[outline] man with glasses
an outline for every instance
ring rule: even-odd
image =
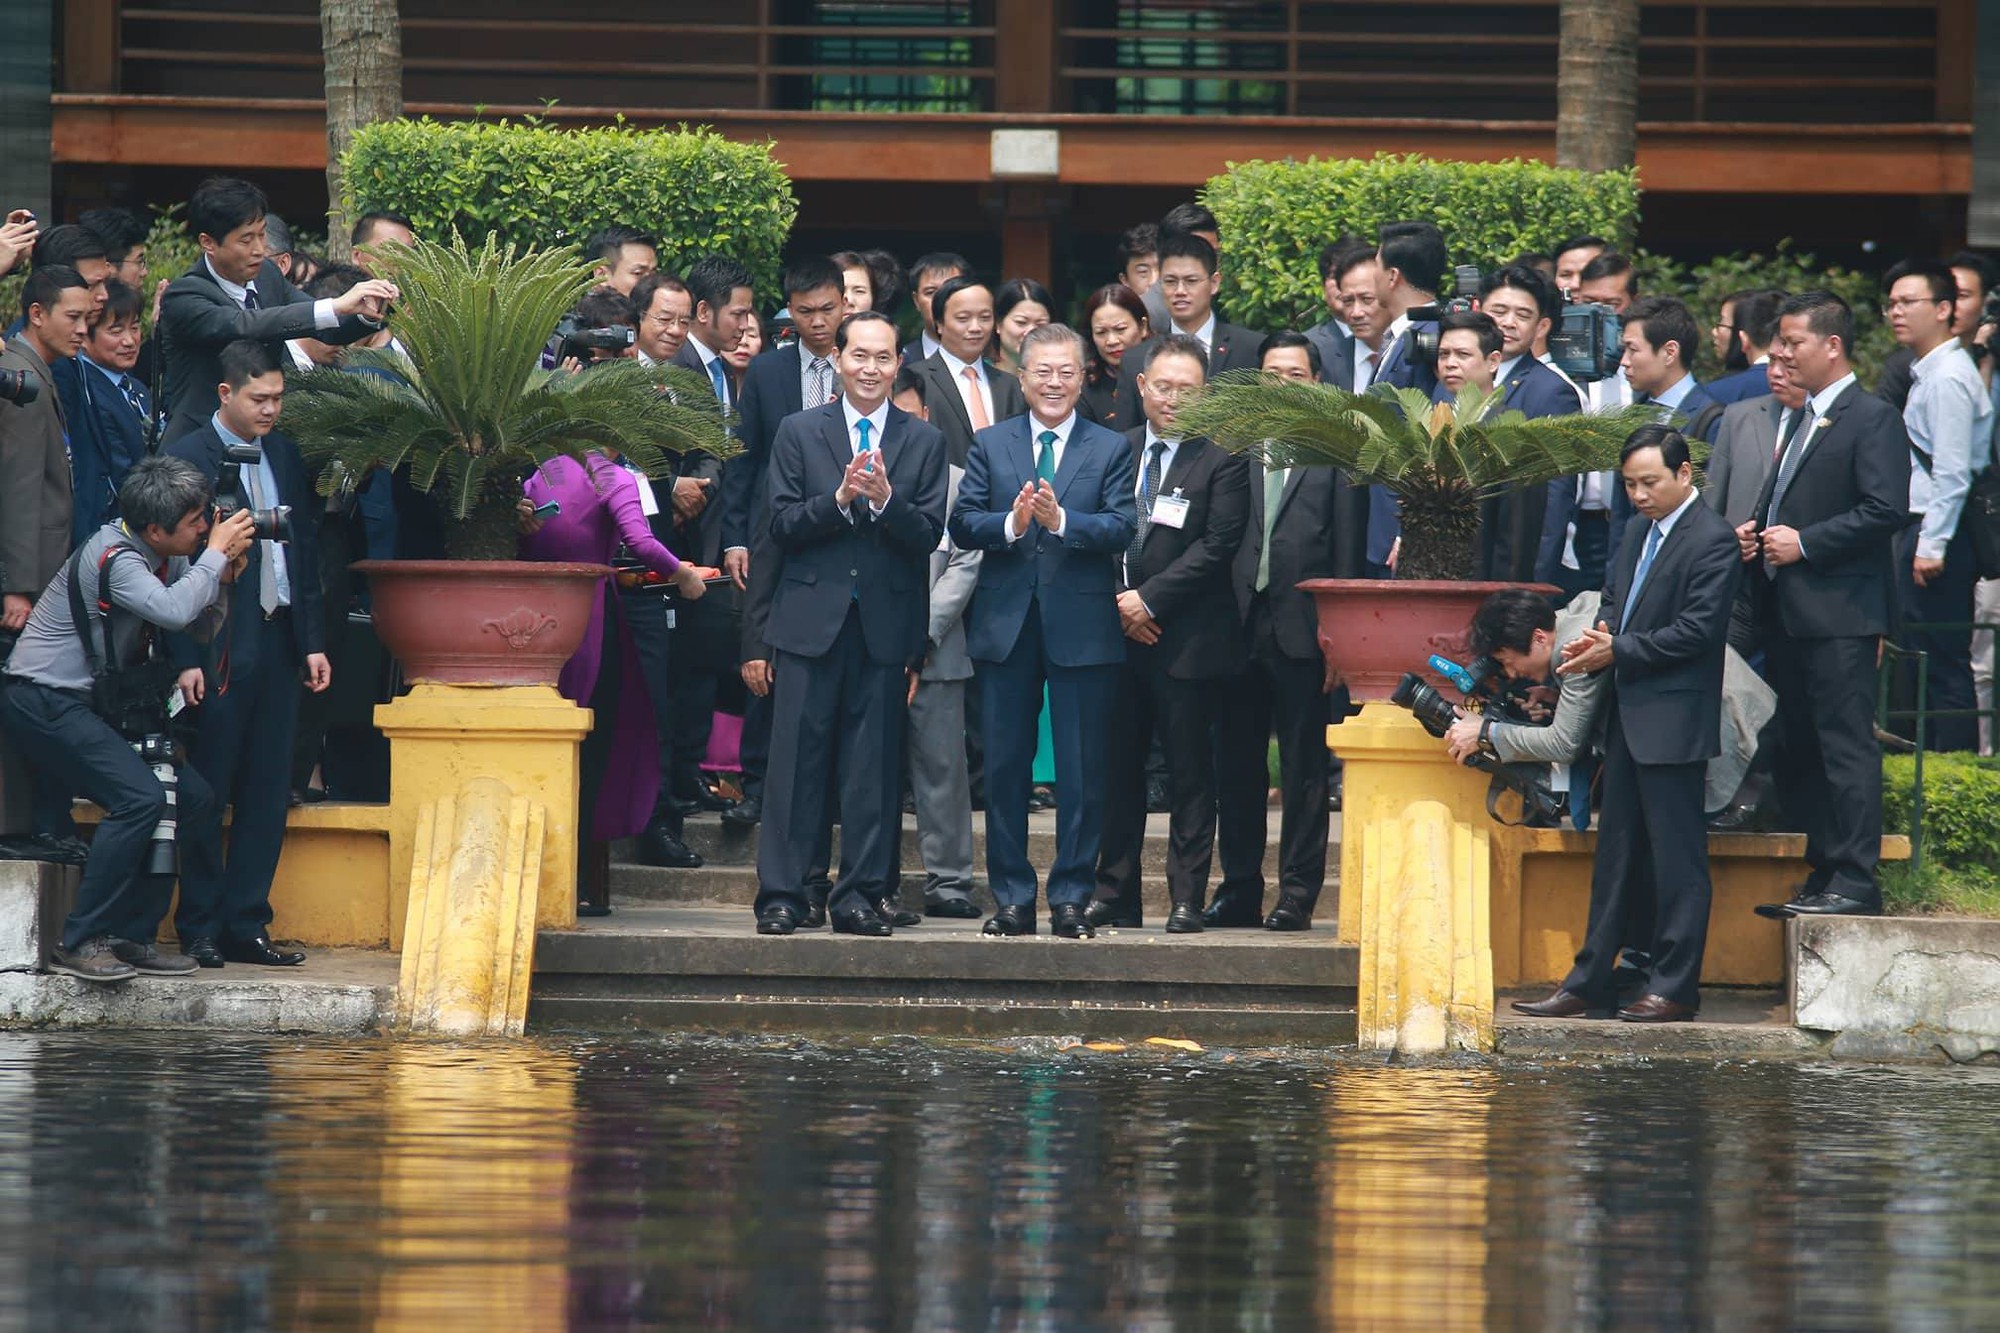
[[[1213,305],[1220,284],[1217,254],[1214,246],[1197,234],[1162,234],[1157,288],[1170,320],[1153,339],[1156,343],[1175,333],[1191,337],[1207,356],[1210,378],[1229,370],[1255,367],[1262,334],[1221,320]],[[1139,401],[1136,377],[1150,350],[1150,346],[1137,355],[1126,355],[1118,400],[1125,402]]]

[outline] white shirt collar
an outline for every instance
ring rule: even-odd
[[[865,419],[870,423],[870,448],[879,450],[885,432],[889,404],[886,400],[864,418],[856,409],[852,401],[843,394],[839,402],[851,442],[856,435],[857,423]]]
[[[1856,375],[1851,371],[1809,398],[1808,406],[1815,416],[1824,416],[1836,399],[1852,384],[1856,382]]]
[[[1700,498],[1697,490],[1691,489],[1688,497],[1670,514],[1657,522],[1662,542],[1670,535],[1672,529],[1681,516]]]
[[[212,417],[212,425],[218,436],[226,445],[255,445],[261,450],[261,439],[252,440],[239,436],[224,423],[218,411]]]
[[[695,347],[703,368],[704,372],[722,355],[718,352],[712,351],[701,339],[690,334],[686,343]]]
[[[976,362],[966,362],[940,346],[939,352],[950,370],[955,380],[962,380],[964,371],[969,366],[976,370],[979,379],[984,383],[987,379],[987,370],[983,360]]]
[[[1212,307],[1205,321],[1191,336],[1195,337],[1205,349],[1212,349],[1218,325],[1217,317]],[[1180,332],[1178,325],[1174,325],[1174,332]]]
[[[124,382],[130,373],[117,370],[103,365],[97,362],[85,352],[79,352],[78,356],[80,360],[94,368],[122,390]]]
[[[221,276],[206,255],[202,260],[210,275],[226,294],[239,306],[245,304],[246,294],[254,285],[254,281],[247,286],[235,283]]]
[[[1394,344],[1399,337],[1412,326],[1412,321],[1406,311],[1396,317],[1389,325],[1383,341],[1383,348],[1386,349]]]
[[[1496,370],[1494,381],[1496,387],[1504,387],[1514,372],[1520,367],[1526,358],[1524,354],[1504,360]]]
[[[1055,443],[1058,450],[1065,447],[1077,421],[1077,413],[1073,411],[1062,422],[1052,427],[1044,424],[1039,418],[1030,413],[1027,419],[1031,444],[1039,445],[1040,441],[1039,437],[1046,431],[1053,430],[1057,438]]]

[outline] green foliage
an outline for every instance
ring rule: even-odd
[[[1322,246],[1346,233],[1373,239],[1382,223],[1428,218],[1442,229],[1452,261],[1491,271],[1525,251],[1546,251],[1577,234],[1597,234],[1624,245],[1634,233],[1639,211],[1637,172],[1585,173],[1517,159],[1493,163],[1434,161],[1420,157],[1383,154],[1373,158],[1239,163],[1208,182],[1201,197],[1216,215],[1224,242],[1222,305],[1233,320],[1258,328],[1304,327],[1326,316],[1317,259]]]
[[[1966,754],[1925,754],[1924,759],[1924,861],[1948,874],[1970,873],[1991,876],[2000,868],[2000,758],[1984,758]],[[1885,831],[1900,832],[1909,829],[1914,791],[1915,755],[1888,755],[1883,760],[1883,818]]]
[[[788,179],[766,145],[734,143],[708,127],[645,131],[629,126],[567,130],[536,120],[439,122],[428,118],[371,124],[358,132],[344,162],[344,186],[353,215],[375,210],[399,212],[411,218],[419,235],[481,237],[491,232],[519,248],[560,243],[579,245],[601,228],[621,223],[652,231],[661,238],[660,265],[677,272],[704,254],[726,254],[750,266],[763,296],[776,295],[783,249],[798,208]]]
[[[1633,258],[1641,292],[1677,295],[1687,302],[1704,330],[1716,320],[1725,297],[1734,292],[1754,288],[1772,288],[1794,293],[1816,288],[1835,292],[1853,308],[1858,329],[1852,356],[1859,379],[1869,388],[1877,383],[1883,359],[1895,348],[1894,337],[1880,314],[1880,275],[1821,264],[1812,253],[1795,249],[1787,238],[1778,242],[1771,254],[1735,252],[1692,266],[1641,249]],[[1709,379],[1724,373],[1704,338],[1694,368],[1698,378]]]
[[[736,451],[704,379],[681,368],[618,361],[578,374],[541,371],[537,362],[549,331],[591,284],[591,270],[571,248],[517,252],[490,234],[477,252],[455,236],[451,246],[389,247],[385,261],[403,296],[392,324],[409,362],[386,350],[352,350],[342,360],[343,369],[318,369],[290,378],[281,423],[313,461],[333,460],[354,477],[376,467],[405,470],[416,490],[436,493],[447,520],[447,547],[455,558],[510,558],[513,552],[511,511],[527,470],[558,455],[581,459],[591,449],[618,449],[649,474],[666,469],[670,454],[701,450],[725,457]],[[339,469],[325,468],[322,488],[337,485]]]
[[[1937,914],[2000,918],[2000,872],[1984,867],[1942,867],[1927,859],[1920,871],[1914,871],[1908,862],[1884,862],[1879,871],[1886,913],[1893,915]]]

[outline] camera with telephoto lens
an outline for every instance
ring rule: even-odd
[[[261,464],[262,454],[258,446],[229,444],[224,446],[224,460],[219,469],[215,490],[218,518],[225,520],[239,510],[248,509],[252,513],[254,539],[285,542],[291,539],[291,506],[277,505],[260,509],[253,506],[249,490],[244,486],[242,470],[245,465],[255,468]]]
[[[177,670],[155,648],[144,663],[99,671],[92,677],[91,710],[110,725],[151,769],[165,793],[167,808],[152,834],[143,873],[173,875],[177,869],[177,766],[185,760],[184,749],[172,732],[168,708],[168,696],[176,687]]]
[[[178,871],[178,783],[177,768],[184,758],[182,747],[169,732],[148,732],[130,744],[143,763],[148,765],[162,789],[165,801],[165,810],[151,833],[143,874],[174,876]]]
[[[29,371],[0,368],[0,400],[24,406],[37,400],[41,388],[40,382]]]
[[[1463,697],[1457,706],[1414,672],[1404,672],[1389,701],[1409,711],[1432,737],[1442,739],[1460,716],[1460,709],[1469,714],[1485,714],[1508,721],[1533,724],[1504,691],[1505,673],[1492,656],[1477,658],[1469,668],[1435,654],[1427,662],[1432,671],[1450,681]],[[1545,764],[1507,764],[1488,754],[1475,752],[1466,765],[1491,775],[1486,810],[1499,823],[1517,822],[1526,827],[1557,828],[1564,808],[1561,800],[1544,784]],[[1505,820],[1499,812],[1500,797],[1510,790],[1520,798],[1520,818],[1516,821]]]
[[[617,358],[636,343],[636,330],[628,325],[585,326],[573,314],[564,317],[555,330],[557,345],[556,359],[559,364],[572,358],[582,365],[587,366],[598,360]]]
[[[1411,324],[1411,346],[1413,358],[1423,365],[1435,367],[1440,335],[1436,327],[1421,327],[1424,322],[1433,324],[1447,314],[1476,312],[1479,308],[1478,299],[1482,276],[1476,265],[1459,265],[1454,267],[1453,291],[1450,297],[1432,305],[1412,308],[1406,312]]]

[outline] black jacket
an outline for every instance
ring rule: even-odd
[[[1312,595],[1299,590],[1296,584],[1311,579],[1366,577],[1365,556],[1369,502],[1368,487],[1354,485],[1336,467],[1310,466],[1291,469],[1271,533],[1271,557],[1266,602],[1278,646],[1286,657],[1301,660],[1320,659],[1317,609]],[[1247,467],[1248,519],[1234,562],[1232,580],[1238,612],[1247,622],[1255,595],[1255,583],[1263,546],[1265,518],[1264,472],[1260,467]]]
[[[1250,515],[1246,461],[1199,437],[1180,441],[1163,476],[1156,497],[1182,496],[1190,505],[1181,528],[1137,518],[1145,534],[1138,556],[1125,569],[1121,588],[1135,588],[1161,627],[1160,639],[1151,648],[1163,657],[1168,675],[1189,680],[1233,675],[1245,666],[1247,653],[1231,581],[1231,570]],[[1144,473],[1146,430],[1142,426],[1125,434],[1132,448],[1134,477]]]

